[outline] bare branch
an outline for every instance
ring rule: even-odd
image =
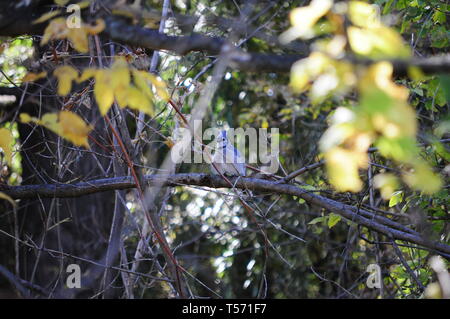
[[[393,238],[414,243],[435,251],[450,259],[450,246],[438,242],[434,242],[424,237],[412,230],[409,232],[391,227],[391,225],[382,224],[378,219],[368,217],[371,213],[365,210],[348,205],[339,202],[310,192],[291,184],[281,184],[271,181],[253,178],[237,178],[229,177],[230,180],[236,188],[245,189],[297,196],[308,202],[340,215],[346,219]],[[1,185],[0,190],[15,199],[23,198],[48,197],[77,197],[89,194],[105,191],[134,188],[136,185],[131,177],[116,177],[72,184],[54,184],[11,186]],[[158,184],[162,183],[167,186],[192,185],[216,188],[229,188],[229,184],[219,176],[195,173],[182,173],[184,174],[161,175],[145,175],[145,181],[150,184]]]

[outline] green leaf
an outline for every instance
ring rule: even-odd
[[[445,83],[445,78],[443,82],[441,78],[435,78],[429,81],[428,87],[427,96],[432,98],[432,101],[437,105],[441,107],[445,105],[447,102],[446,94],[446,90],[448,90],[448,87],[444,87],[448,85],[448,83]]]
[[[395,1],[393,0],[388,0],[388,1],[385,5],[383,11],[383,15],[385,15],[389,13],[390,12],[390,8],[392,4]]]
[[[337,214],[331,213],[330,213],[328,221],[328,225],[329,229],[330,229],[336,225],[341,219],[341,216]]]
[[[321,216],[323,217],[319,217],[315,218],[308,223],[309,225],[313,225],[318,223],[321,222],[325,221],[327,217],[325,216]]]
[[[446,21],[446,16],[444,12],[440,10],[436,10],[433,15],[433,21],[436,23],[445,23]]]
[[[445,97],[447,102],[450,103],[450,75],[442,75],[439,77],[440,81],[440,85]]]
[[[402,191],[397,191],[392,194],[392,195],[389,202],[389,207],[393,207],[402,202],[403,200],[404,192]]]

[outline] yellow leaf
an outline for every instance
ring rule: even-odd
[[[12,134],[11,131],[5,128],[0,128],[0,147],[3,151],[7,163],[10,167],[12,164],[12,156],[14,139]]]
[[[34,118],[25,113],[21,113],[20,116],[21,121],[27,123],[31,121],[43,126],[78,146],[83,146],[89,149],[89,146],[87,138],[93,127],[87,124],[76,114],[66,110],[64,110],[58,113],[47,113],[43,115],[41,119]]]
[[[43,37],[41,41],[41,45],[47,44],[49,40],[54,39],[63,39],[67,38],[72,44],[76,50],[83,53],[87,53],[89,48],[88,43],[88,34],[98,34],[104,29],[105,25],[104,21],[100,19],[96,21],[97,24],[92,26],[83,24],[80,28],[72,28],[68,27],[67,23],[65,18],[62,17],[51,20],[49,24],[45,30]]]
[[[329,66],[331,62],[329,58],[322,53],[318,52],[312,52],[309,57],[295,62],[291,69],[291,79],[290,84],[296,93],[301,93],[306,89],[309,82],[312,81],[320,74]]]
[[[64,110],[59,113],[59,125],[61,130],[60,135],[70,141],[74,144],[78,146],[83,146],[89,148],[88,140],[88,136],[92,129],[92,126],[88,125],[77,115],[69,111]]]
[[[114,101],[114,92],[111,81],[111,74],[110,70],[98,70],[95,75],[94,95],[99,106],[100,112],[103,117],[107,113],[111,106]]]
[[[378,8],[374,5],[369,4],[361,1],[349,1],[349,7],[348,11],[349,17],[353,24],[360,27],[371,28],[375,28],[380,26],[379,13]]]
[[[34,121],[38,124],[44,126],[52,131],[57,134],[60,135],[61,131],[60,122],[59,124],[58,118],[58,114],[56,113],[45,113],[40,120]]]
[[[398,189],[399,185],[397,177],[395,175],[388,173],[384,173],[382,174],[377,174],[374,178],[374,187],[380,189],[380,192],[384,200],[390,199],[393,193]]]
[[[111,83],[114,89],[119,88],[125,88],[129,86],[130,82],[130,73],[127,62],[124,58],[117,58],[115,62],[113,64],[111,68],[111,79],[112,77]]]
[[[418,162],[414,167],[414,171],[411,173],[404,173],[403,178],[408,185],[413,188],[421,191],[426,194],[432,194],[438,191],[442,186],[442,181],[438,175],[433,172],[427,164],[423,162]]]
[[[366,29],[351,26],[347,28],[349,42],[352,49],[355,53],[372,58],[380,59],[383,58],[404,58],[410,56],[410,51],[404,44],[402,37],[394,30],[390,28],[382,26],[376,28]]]
[[[361,190],[363,185],[358,173],[358,169],[366,167],[368,162],[367,153],[351,151],[338,147],[336,147],[325,153],[325,157],[327,170],[331,184],[339,191],[343,192],[346,191],[357,192]]]
[[[145,113],[151,116],[155,115],[154,114],[153,108],[151,103],[148,97],[137,88],[132,86],[128,88],[127,97],[127,103],[130,108],[136,109]]]
[[[148,72],[142,71],[136,71],[132,74],[136,75],[136,79],[144,78],[142,79],[146,80],[141,83],[135,82],[138,87],[145,91],[145,87],[149,87],[150,84],[154,86],[156,91],[156,93],[162,100],[167,101],[170,99],[169,95],[167,91],[166,85],[164,81],[158,77]],[[150,91],[151,92],[146,92],[150,98],[153,96],[153,93]],[[145,81],[147,81],[149,83],[145,84],[144,84]]]
[[[121,87],[116,87],[114,90],[114,96],[119,106],[119,107],[124,108],[128,105],[128,88],[130,87],[123,86],[119,86]]]
[[[58,5],[62,6],[66,5],[69,1],[70,0],[54,0],[54,3]]]
[[[70,92],[72,84],[72,81],[77,79],[78,77],[78,72],[73,67],[69,66],[61,66],[61,67],[56,68],[53,74],[58,78],[58,94],[62,96],[66,95]]]
[[[44,14],[39,18],[33,21],[32,24],[36,24],[44,22],[54,17],[55,16],[60,14],[62,12],[59,10],[53,10],[55,11],[48,12]]]
[[[313,48],[315,51],[319,51],[327,54],[328,56],[337,58],[342,57],[343,54],[347,43],[346,37],[342,35],[335,35],[333,38],[329,39],[322,39],[318,40],[313,44]]]
[[[29,122],[33,121],[33,119],[29,114],[25,113],[21,113],[19,116],[20,121],[23,123],[31,123]]]
[[[41,40],[40,44],[42,45],[47,44],[49,40],[54,39],[62,39],[67,37],[69,33],[69,28],[68,30],[65,18],[61,17],[51,20],[49,24],[44,31],[44,34]]]
[[[87,68],[83,70],[82,74],[77,80],[78,84],[79,83],[83,82],[90,78],[94,77],[96,73],[98,70],[94,68]]]
[[[309,6],[297,8],[291,11],[290,16],[290,21],[293,26],[282,34],[281,33],[280,40],[282,43],[286,43],[298,38],[308,39],[314,35],[312,28],[320,18],[328,12],[332,6],[333,2],[332,0],[312,0]]]
[[[417,82],[426,80],[426,77],[422,70],[418,67],[414,66],[409,66],[407,71],[408,75],[408,77],[412,79],[413,81]]]
[[[378,63],[371,65],[360,82],[359,88],[362,93],[373,90],[374,83],[377,88],[385,92],[392,97],[396,99],[405,101],[408,99],[409,93],[408,89],[403,86],[395,84],[392,80],[393,68],[392,64],[388,62],[378,62]]]
[[[87,53],[89,49],[88,42],[88,37],[86,31],[84,27],[80,27],[82,28],[70,28],[67,37],[71,42],[76,50],[82,53]]]
[[[97,19],[96,22],[96,24],[91,26],[92,25],[85,25],[84,28],[87,34],[94,35],[101,33],[105,28],[105,23],[103,19]]]
[[[407,101],[409,94],[407,88],[397,84],[392,81],[393,66],[387,62],[379,62],[369,67],[365,74],[359,82],[359,89],[361,97],[361,108],[369,117],[374,129],[382,133],[385,137],[392,138],[396,138],[408,136],[414,138],[417,130],[416,112],[408,105]]]
[[[170,97],[167,91],[166,85],[164,81],[158,77],[151,75],[153,74],[148,73],[147,74],[150,78],[150,80],[155,88],[156,90],[156,94],[164,101],[168,101]]]
[[[292,10],[290,16],[290,20],[291,24],[295,26],[300,25],[304,26],[306,28],[313,26],[318,19],[326,14],[333,5],[333,0],[312,0],[308,6],[299,8]]]
[[[146,94],[149,99],[154,99],[154,96],[151,87],[151,83],[147,81],[147,80],[146,76],[147,72],[135,70],[133,70],[133,74],[134,82],[139,89],[145,94]]]
[[[2,192],[0,192],[0,199],[3,199],[8,201],[12,204],[10,205],[16,206],[16,204],[14,200],[9,196],[6,194]]]
[[[90,6],[91,5],[91,1],[87,0],[83,1],[81,1],[76,4],[81,8],[79,9],[84,9]]]
[[[26,74],[22,80],[22,82],[32,82],[38,80],[47,76],[47,72],[43,71],[45,72],[36,73],[32,73],[32,72]]]

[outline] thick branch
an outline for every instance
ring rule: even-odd
[[[365,210],[356,208],[310,192],[291,184],[280,184],[274,181],[252,178],[229,178],[236,188],[298,196],[308,202],[340,215],[345,218],[362,226],[372,229],[389,237],[414,243],[435,251],[450,259],[450,246],[437,242],[433,242],[413,231],[408,232],[403,229],[396,229],[374,218],[368,218],[371,213]],[[118,177],[114,178],[101,179],[73,184],[54,184],[11,186],[1,185],[0,190],[14,199],[44,197],[77,197],[89,194],[105,191],[134,188],[135,184],[131,177]],[[151,184],[162,182],[167,186],[188,185],[205,186],[215,188],[228,188],[229,184],[219,176],[194,173],[176,174],[167,176],[161,175],[147,175],[144,180]]]
[[[138,26],[129,25],[126,20],[112,16],[106,18],[107,24],[106,32],[115,41],[148,48],[156,50],[168,50],[183,55],[193,51],[199,51],[214,55],[219,54],[223,45],[229,43],[226,39],[215,37],[210,37],[198,34],[193,34],[189,36],[172,36],[161,34],[156,30],[142,28]],[[289,72],[294,62],[307,56],[303,54],[289,55],[250,53],[245,52],[240,49],[235,47],[235,53],[232,58],[233,67],[244,71],[261,72]],[[393,64],[395,75],[401,75],[407,74],[408,67],[413,66],[421,68],[423,72],[428,74],[441,73],[450,73],[450,55],[425,58],[417,58],[402,60],[395,59],[389,61]],[[370,64],[378,61],[366,59],[356,59],[350,58],[351,62],[358,64]]]

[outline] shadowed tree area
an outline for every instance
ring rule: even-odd
[[[0,297],[9,298],[365,298],[450,298],[449,178],[450,101],[449,3],[439,0],[310,1],[108,0],[22,0],[0,2]],[[236,162],[226,166],[216,162],[223,150],[236,155],[233,146],[245,157],[245,176],[237,176]],[[221,142],[218,130],[228,130],[228,138],[238,128],[259,133],[256,140],[249,134]],[[265,145],[270,155],[263,157]]]

